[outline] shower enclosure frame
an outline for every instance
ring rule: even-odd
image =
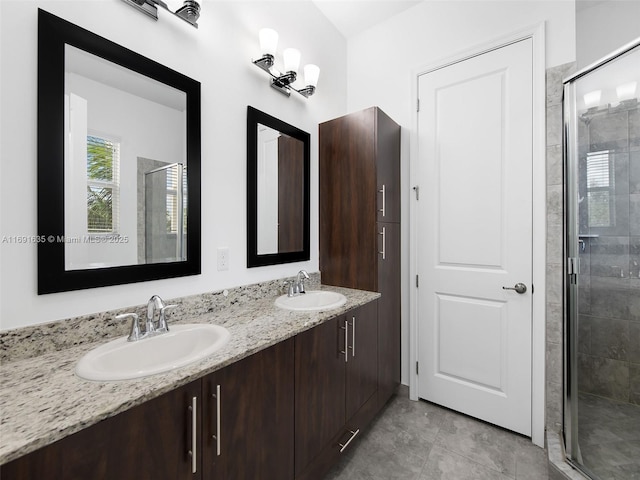
[[[608,64],[625,55],[640,45],[640,37],[573,74],[563,80],[563,106],[562,110],[563,140],[564,227],[563,232],[564,239],[563,252],[564,268],[563,283],[564,335],[563,350],[564,365],[563,378],[564,395],[563,408],[563,431],[566,455],[566,461],[578,470],[591,478],[597,478],[588,468],[573,459],[580,457],[578,441],[578,379],[577,368],[578,338],[578,283],[577,278],[580,271],[579,248],[579,211],[578,207],[579,189],[578,181],[579,169],[577,160],[578,138],[576,115],[576,98],[574,84],[578,79]]]

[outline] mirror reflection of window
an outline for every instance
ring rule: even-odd
[[[118,232],[119,224],[119,177],[120,143],[108,139],[89,135],[87,139],[87,229],[89,234],[112,234]]]

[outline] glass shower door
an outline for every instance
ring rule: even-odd
[[[565,125],[566,276],[565,371],[565,409],[564,430],[567,453],[574,465],[596,480],[640,478],[640,108],[640,39],[565,81],[563,113]]]
[[[145,173],[144,189],[145,211],[145,251],[146,263],[156,263],[182,261],[186,259],[185,247],[186,243],[186,177],[184,164],[174,163]]]

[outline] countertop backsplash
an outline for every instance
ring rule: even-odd
[[[146,314],[147,303],[138,305],[65,319],[47,323],[4,331],[0,331],[0,363],[6,363],[38,356],[88,343],[93,343],[127,335],[130,327],[130,320],[116,320],[116,316],[123,313],[137,313],[142,319]],[[162,298],[166,304],[176,304],[180,306],[167,313],[169,325],[188,322],[190,318],[196,317],[248,301],[269,297],[275,298],[285,292],[283,284],[288,278],[274,280],[212,292],[176,298]],[[319,288],[321,281],[320,272],[309,273],[310,279],[305,281],[306,289],[311,290]]]

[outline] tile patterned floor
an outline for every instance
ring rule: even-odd
[[[640,406],[615,401],[582,393],[579,397],[579,436],[580,449],[585,466],[595,473],[600,480],[631,480],[640,479]]]
[[[408,399],[406,389],[393,398],[360,439],[336,467],[326,476],[326,480],[547,480],[547,459],[544,450],[532,444],[529,439],[466,416],[424,401],[415,402]]]

